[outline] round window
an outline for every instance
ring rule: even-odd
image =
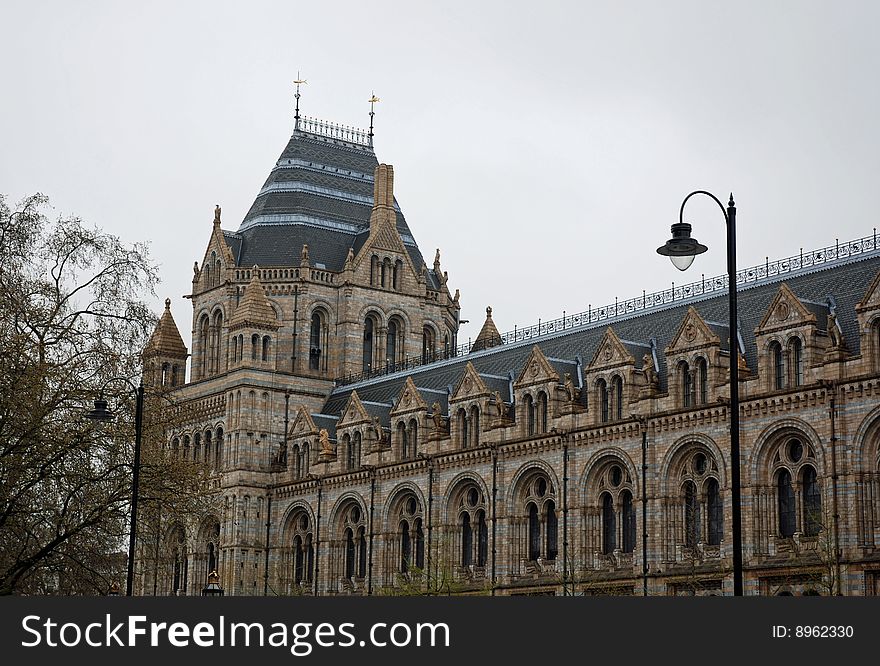
[[[417,507],[417,502],[415,497],[410,497],[406,504],[407,512],[412,515],[416,513]]]
[[[358,506],[354,506],[351,510],[350,515],[351,522],[356,523],[360,520],[360,509]]]
[[[789,444],[788,451],[789,459],[793,462],[799,462],[803,456],[803,446],[801,442],[797,439],[793,439]]]
[[[536,492],[539,497],[543,497],[547,491],[547,484],[546,479],[542,478],[538,480],[536,488]]]
[[[696,474],[703,474],[706,470],[707,464],[707,460],[705,455],[700,452],[695,455],[693,459],[693,468]]]
[[[468,493],[468,497],[467,499],[469,506],[474,507],[478,504],[479,500],[479,494],[477,488],[471,488]]]
[[[616,465],[611,468],[610,477],[611,482],[614,487],[619,486],[622,480],[622,469]]]

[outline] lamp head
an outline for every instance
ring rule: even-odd
[[[94,421],[105,422],[110,422],[113,418],[113,413],[109,410],[107,401],[101,397],[98,397],[94,402],[94,409],[90,411],[86,414],[86,418]]]
[[[696,255],[706,252],[708,248],[691,237],[692,224],[682,222],[671,225],[672,238],[663,246],[657,249],[658,254],[669,257],[676,268],[683,271],[690,267]]]

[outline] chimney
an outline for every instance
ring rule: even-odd
[[[392,165],[380,164],[376,168],[374,174],[374,208],[379,207],[393,207],[393,169]]]

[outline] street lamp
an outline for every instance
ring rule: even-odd
[[[224,596],[224,590],[219,583],[219,576],[216,570],[214,570],[209,573],[206,586],[202,589],[202,596]]]
[[[133,596],[134,565],[139,482],[141,447],[143,423],[144,399],[144,389],[142,381],[136,389],[131,382],[124,378],[116,378],[126,383],[136,393],[135,438],[130,525],[128,561],[126,589],[126,596]],[[100,395],[94,402],[94,408],[85,417],[91,420],[101,422],[110,422],[114,417],[113,413],[108,408],[108,402]]]
[[[726,208],[717,197],[707,191],[699,190],[687,195],[681,204],[679,222],[672,225],[672,238],[663,246],[657,249],[657,253],[669,257],[677,269],[684,271],[691,265],[695,256],[706,251],[707,247],[697,242],[691,235],[691,225],[683,221],[684,206],[692,196],[700,194],[708,196],[718,204],[724,215],[727,228],[727,251],[730,357],[730,378],[731,390],[730,405],[732,524],[734,596],[743,596],[743,572],[742,555],[739,420],[738,349],[736,272],[736,210],[732,193]]]

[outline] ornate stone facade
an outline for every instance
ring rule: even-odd
[[[208,245],[192,284],[193,324],[189,382],[180,375],[186,351],[167,308],[147,355],[147,380],[173,386],[177,399],[202,405],[200,421],[170,435],[168,453],[200,459],[215,472],[217,513],[167,525],[155,566],[145,566],[138,585],[146,592],[198,594],[210,569],[217,568],[227,595],[377,594],[418,592],[544,594],[722,594],[732,592],[728,366],[731,350],[724,295],[699,294],[627,313],[517,341],[498,333],[489,311],[478,343],[470,351],[457,349],[458,293],[451,295],[438,255],[428,270],[396,203],[391,166],[377,164],[371,144],[298,127],[238,232],[223,231],[218,206]],[[880,594],[880,256],[875,243],[863,253],[744,284],[740,294],[741,325],[734,346],[741,368],[743,536],[746,594]],[[143,546],[142,561],[156,556]]]

